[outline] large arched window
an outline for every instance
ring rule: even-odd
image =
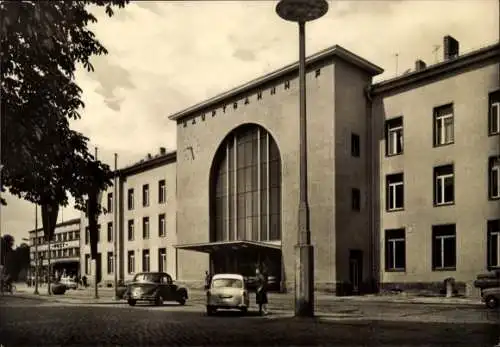
[[[272,136],[262,127],[252,124],[248,124],[237,128],[227,136],[217,151],[212,167],[210,181],[210,209],[211,241],[249,240],[254,241],[272,241],[281,239],[281,160],[278,148]]]

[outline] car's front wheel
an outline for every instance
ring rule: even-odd
[[[498,307],[499,303],[497,298],[493,296],[489,296],[485,298],[485,302],[487,307],[493,309],[497,307]]]
[[[247,314],[248,310],[248,308],[246,307],[244,307],[240,309],[240,312],[243,314]]]
[[[161,306],[163,305],[163,301],[164,301],[161,295],[158,295],[155,299],[155,305],[157,306]]]
[[[136,304],[136,300],[130,299],[129,298],[128,303],[130,306],[135,306]]]
[[[211,316],[215,314],[216,312],[216,308],[215,308],[212,306],[207,306],[206,308],[207,316]]]

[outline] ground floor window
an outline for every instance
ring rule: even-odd
[[[487,224],[487,249],[488,269],[500,268],[500,220],[490,220]]]
[[[404,271],[406,267],[406,257],[405,234],[405,229],[402,228],[398,229],[390,229],[385,231],[385,267],[386,271]]]
[[[436,225],[432,227],[432,266],[433,270],[456,270],[456,229],[455,224],[449,224],[447,225]]]

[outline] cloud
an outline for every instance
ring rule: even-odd
[[[161,146],[174,150],[176,145],[175,124],[167,119],[169,115],[297,60],[298,56],[297,25],[280,19],[275,12],[275,1],[155,1],[131,2],[110,19],[100,9],[96,13],[100,21],[92,26],[97,37],[108,49],[110,55],[94,58],[95,72],[77,71],[77,82],[84,91],[85,108],[82,112],[83,118],[72,123],[73,127],[90,137],[92,146],[99,146],[99,158],[113,165],[113,152],[119,153],[119,166],[127,165]],[[397,52],[399,73],[413,67],[415,59],[422,59],[428,63],[436,61],[433,52],[434,45],[442,45],[443,36],[450,34],[459,40],[462,53],[498,41],[498,2],[489,0],[466,0],[354,1],[329,1],[330,9],[326,16],[307,25],[307,55],[335,44],[339,44],[385,69],[385,73],[375,80],[386,79],[395,76]],[[2,209],[2,230],[23,238],[34,223],[33,206],[9,197],[9,206]],[[442,56],[442,47],[438,57]]]

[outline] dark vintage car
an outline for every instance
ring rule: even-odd
[[[477,275],[476,279],[474,282],[474,286],[482,290],[489,288],[493,288],[500,287],[500,270],[496,270],[488,273],[482,274]]]
[[[124,299],[127,300],[130,306],[134,306],[139,301],[143,301],[152,302],[156,305],[162,305],[164,301],[175,301],[182,305],[185,304],[188,297],[187,289],[176,285],[169,274],[162,272],[145,272],[136,274],[132,282],[127,285],[127,289],[124,295]]]

